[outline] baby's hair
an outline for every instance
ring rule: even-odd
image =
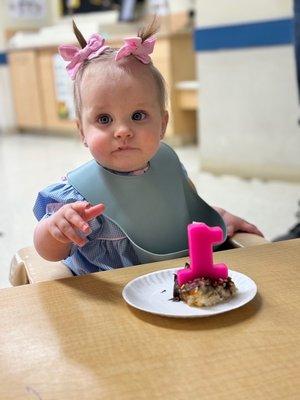
[[[154,17],[151,22],[151,23],[146,26],[142,27],[138,32],[138,38],[139,36],[142,40],[143,43],[144,41],[158,32],[159,28],[156,17]]]
[[[80,119],[82,106],[80,91],[81,83],[84,71],[85,71],[88,65],[92,65],[99,62],[104,61],[109,61],[114,60],[116,54],[118,49],[109,47],[101,54],[97,57],[90,60],[84,61],[81,66],[76,75],[74,82],[74,98],[76,117]],[[167,98],[165,81],[159,70],[155,67],[151,61],[147,66],[154,80],[157,87],[159,100],[162,111],[166,109]],[[156,18],[152,19],[151,23],[139,30],[138,35],[141,38],[143,43],[147,39],[155,34],[158,30],[158,26]],[[81,48],[84,48],[87,44],[87,42],[82,34],[76,25],[75,21],[73,19],[73,31],[76,37]]]
[[[72,20],[72,23],[73,31],[82,49],[83,48],[87,45],[87,43],[81,32],[79,30],[74,20]]]

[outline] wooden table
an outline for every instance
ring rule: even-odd
[[[212,400],[233,399],[300,399],[299,368],[299,309],[300,239],[217,253],[213,256],[216,262],[226,262],[231,269],[244,272],[258,284],[258,293],[254,300],[243,307],[227,313],[208,318],[188,319],[173,319],[149,314],[133,309],[124,302],[121,296],[122,289],[126,283],[137,276],[155,270],[183,265],[183,259],[99,273],[56,281],[0,290],[0,399],[139,399],[208,399]]]

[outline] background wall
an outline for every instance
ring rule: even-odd
[[[243,176],[300,180],[300,129],[298,123],[299,111],[296,82],[292,19],[293,15],[292,0],[238,0],[218,0],[218,5],[208,0],[196,0],[197,18],[196,38],[198,74],[200,83],[199,106],[199,138],[202,169],[219,173],[231,173]]]
[[[47,25],[51,25],[55,21],[58,14],[58,0],[51,1],[49,0],[45,0],[45,16],[42,18],[16,18],[12,16],[9,12],[8,7],[8,1],[4,0],[5,1],[0,1],[0,49],[5,49],[5,38],[7,30],[28,29],[37,29]]]

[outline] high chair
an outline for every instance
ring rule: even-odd
[[[21,249],[14,255],[11,262],[9,279],[11,284],[15,286],[59,279],[73,276],[73,275],[69,268],[61,262],[51,262],[46,260],[39,256],[33,246],[29,246]],[[238,248],[247,247],[263,244],[269,242],[264,238],[255,234],[245,233],[237,233],[222,245],[222,249]]]

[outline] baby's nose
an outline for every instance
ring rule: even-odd
[[[123,125],[121,126],[119,126],[115,131],[115,137],[119,139],[125,139],[129,138],[133,136],[133,133],[129,126]]]

